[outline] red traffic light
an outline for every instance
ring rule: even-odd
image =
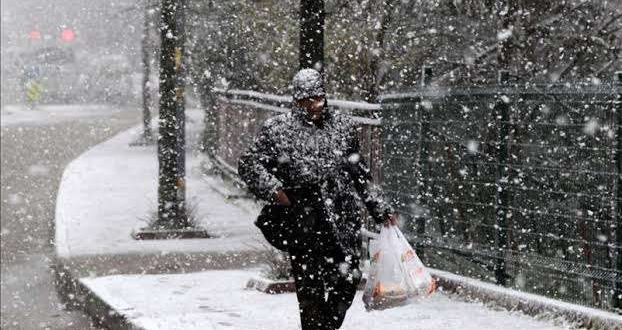
[[[70,28],[64,28],[61,33],[60,37],[63,42],[72,42],[75,38],[75,32]]]

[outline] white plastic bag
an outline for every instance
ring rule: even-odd
[[[397,226],[382,227],[378,240],[370,242],[371,263],[363,298],[367,310],[391,308],[412,303],[419,298],[430,295],[436,288],[436,283]]]

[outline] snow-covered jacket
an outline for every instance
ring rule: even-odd
[[[370,172],[361,156],[357,128],[353,121],[345,115],[335,113],[325,106],[320,125],[309,121],[305,109],[294,106],[290,112],[272,117],[265,121],[251,146],[239,159],[238,172],[252,193],[261,199],[274,203],[276,190],[282,189],[291,201],[291,221],[298,222],[300,230],[290,244],[291,248],[314,249],[320,246],[336,248],[347,254],[355,253],[358,247],[360,230],[362,221],[357,199],[361,199],[376,222],[381,223],[394,210],[381,198],[380,189],[372,183]]]

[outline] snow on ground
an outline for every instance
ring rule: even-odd
[[[59,190],[56,214],[56,247],[58,256],[67,258],[101,254],[125,254],[147,252],[208,252],[241,251],[257,248],[262,239],[252,223],[258,212],[258,206],[252,202],[226,200],[206,183],[217,184],[216,178],[205,179],[200,168],[201,158],[192,152],[187,153],[187,199],[196,204],[199,222],[219,237],[214,239],[199,239],[136,241],[131,236],[132,231],[146,225],[145,219],[156,210],[157,166],[156,146],[129,147],[141,133],[138,125],[91,149],[74,161],[66,168]],[[259,270],[238,270],[234,271],[212,271],[184,274],[137,275],[119,275],[81,279],[92,291],[118,311],[126,315],[138,326],[150,329],[299,329],[299,319],[295,294],[271,295],[244,289],[247,279],[258,275]],[[479,303],[464,302],[439,293],[418,304],[379,312],[365,313],[359,292],[342,329],[458,329],[462,330],[501,329],[565,329],[548,322],[540,321],[522,314],[491,310]],[[201,112],[187,111],[187,140],[190,150],[200,137]]]
[[[171,330],[180,329],[188,330],[237,329],[271,330],[278,329],[300,329],[296,297],[294,293],[275,295],[265,294],[258,291],[245,289],[246,280],[259,274],[258,270],[238,270],[234,271],[211,271],[183,274],[151,275],[121,275],[80,279],[85,285],[138,326],[148,330],[165,329]],[[362,292],[359,291],[342,327],[345,330],[418,330],[442,329],[447,330],[479,330],[492,329],[515,330],[533,329],[544,330],[566,329],[547,321],[540,321],[517,312],[496,311],[477,303],[459,301],[439,292],[416,304],[382,311],[365,312],[361,298]]]
[[[622,329],[622,316],[602,310],[597,309],[570,303],[543,296],[504,287],[491,283],[472,278],[462,276],[436,269],[429,269],[434,276],[438,276],[455,283],[460,283],[462,287],[474,290],[480,292],[486,292],[500,299],[508,299],[511,301],[520,301],[524,304],[529,304],[533,306],[539,306],[541,311],[547,309],[555,309],[569,313],[575,313],[579,315],[589,315],[593,318],[608,322],[607,324],[612,324],[617,329]]]
[[[73,105],[38,105],[34,109],[30,109],[24,105],[4,105],[0,111],[0,122],[2,127],[30,125],[39,125],[59,122],[73,120],[77,118],[103,116],[113,113],[123,111],[121,108],[108,105],[84,104],[77,104]]]
[[[94,147],[69,164],[64,173],[58,193],[56,216],[56,248],[59,256],[69,258],[83,255],[136,253],[145,252],[219,252],[249,250],[260,245],[260,233],[252,223],[259,210],[250,206],[238,207],[244,201],[228,201],[208,186],[200,169],[201,158],[190,151],[187,155],[187,199],[191,205],[196,205],[199,222],[218,238],[209,239],[155,240],[136,241],[131,236],[132,232],[146,226],[148,218],[157,210],[157,187],[158,163],[155,145],[146,147],[129,147],[130,143],[136,140],[142,128],[138,126],[114,137],[110,140]],[[187,111],[187,136],[189,148],[196,143],[201,122],[199,111]]]

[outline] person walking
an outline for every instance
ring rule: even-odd
[[[331,111],[327,105],[322,76],[318,71],[311,69],[302,69],[293,78],[293,104],[290,112],[272,117],[265,121],[251,146],[239,159],[238,172],[250,191],[258,198],[269,202],[260,215],[260,219],[278,218],[284,222],[279,245],[289,253],[299,306],[302,329],[338,329],[342,324],[348,309],[352,303],[361,277],[359,266],[362,239],[360,233],[362,219],[359,201],[363,202],[375,222],[387,225],[396,225],[397,215],[393,209],[382,197],[380,189],[371,183],[371,175],[361,154],[357,129],[352,119],[347,116]]]

